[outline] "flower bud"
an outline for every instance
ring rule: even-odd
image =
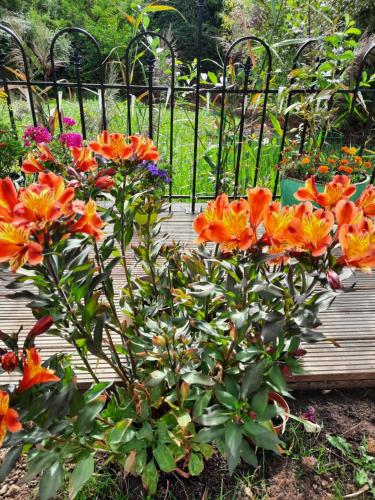
[[[332,290],[337,290],[342,289],[342,287],[340,279],[337,273],[331,269],[327,271],[326,275],[328,283]]]
[[[166,341],[164,337],[159,335],[160,336],[154,336],[152,340],[152,342],[155,346],[164,347],[166,345]]]
[[[18,359],[15,353],[13,352],[6,352],[1,358],[1,367],[6,371],[9,373],[14,371],[18,365]]]
[[[114,180],[109,176],[102,176],[98,178],[97,178],[94,184],[94,186],[100,189],[105,190],[111,189],[114,185]]]

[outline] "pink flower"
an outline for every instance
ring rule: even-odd
[[[63,124],[68,128],[70,128],[76,125],[76,121],[72,118],[68,117],[64,117],[63,120]]]
[[[22,138],[26,147],[32,146],[34,141],[37,145],[40,144],[46,144],[50,143],[52,139],[52,135],[50,133],[45,127],[39,126],[33,127],[35,126],[30,126],[26,128]]]
[[[83,139],[81,134],[77,133],[66,133],[61,135],[59,141],[63,144],[68,148],[76,147],[81,148],[83,145]]]

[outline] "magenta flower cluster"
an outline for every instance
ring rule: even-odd
[[[81,134],[77,133],[66,133],[61,135],[59,141],[63,144],[68,148],[75,147],[82,147],[83,145],[83,139]]]
[[[68,117],[64,117],[63,120],[63,124],[68,128],[70,128],[76,125],[76,121],[72,118]]]
[[[34,146],[34,143],[38,144],[42,144],[42,143],[46,144],[50,143],[52,139],[52,135],[50,133],[45,127],[41,126],[30,126],[26,128],[22,138],[26,147]]]

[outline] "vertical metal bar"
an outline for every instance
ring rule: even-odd
[[[255,172],[253,185],[256,186],[258,178],[260,163],[261,153],[263,138],[266,115],[268,99],[268,95],[271,75],[272,65],[272,59],[270,51],[268,47],[268,66],[266,78],[266,84],[264,92],[264,98],[262,111],[261,124],[258,141],[257,157],[256,158]]]
[[[169,142],[170,140],[169,149],[169,175],[171,180],[169,186],[169,197],[170,211],[171,209],[172,196],[173,170],[174,144],[173,145],[174,138],[174,119],[175,97],[175,55],[172,46],[169,46],[171,54],[172,59],[171,64],[171,98],[170,124],[170,133]]]
[[[244,134],[244,125],[245,119],[246,105],[248,97],[247,93],[248,87],[248,81],[250,72],[252,65],[250,56],[248,57],[245,63],[244,68],[244,84],[242,97],[240,125],[238,143],[236,163],[235,170],[235,176],[234,197],[237,197],[240,166],[242,157],[242,149]]]
[[[220,191],[221,187],[222,165],[222,148],[224,125],[225,109],[226,87],[226,79],[228,60],[228,51],[224,59],[223,67],[223,71],[222,94],[221,106],[220,117],[219,136],[218,153],[217,162],[216,177],[215,196],[217,197]]]
[[[105,90],[104,86],[105,76],[105,65],[103,61],[101,59],[100,64],[100,73],[101,97],[102,117],[102,130],[106,130],[107,128],[106,104],[105,97]]]
[[[200,87],[201,69],[202,47],[203,14],[204,0],[197,0],[198,14],[197,27],[198,25],[197,46],[197,71],[196,80],[195,103],[194,137],[193,156],[193,166],[192,189],[192,203],[191,208],[193,213],[195,212],[196,200],[197,163],[198,149],[199,120]]]
[[[5,54],[4,52],[0,52],[0,72],[2,84],[7,97],[6,96],[7,101],[7,105],[10,122],[12,129],[17,136],[17,132],[16,125],[11,100],[9,89],[6,76],[5,65]]]
[[[80,52],[77,46],[75,46],[71,57],[71,61],[74,66],[75,70],[76,79],[77,87],[77,95],[79,106],[81,126],[82,133],[83,139],[86,139],[86,131],[85,118],[83,102],[82,94],[81,73],[81,66],[82,60]]]
[[[154,71],[155,59],[154,55],[149,48],[149,54],[147,60],[147,68],[148,90],[148,112],[149,116],[148,133],[150,138],[153,139],[153,75]]]

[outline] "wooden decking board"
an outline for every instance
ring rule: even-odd
[[[375,274],[356,273],[348,278],[344,283],[347,288],[355,283],[354,291],[339,295],[329,310],[322,313],[320,317],[322,324],[319,330],[339,344],[338,348],[328,341],[303,345],[308,350],[303,362],[305,374],[291,378],[290,383],[292,388],[304,389],[311,388],[356,387],[375,386]],[[23,336],[36,322],[26,305],[28,301],[24,300],[13,301],[5,296],[13,291],[5,288],[6,284],[12,279],[12,274],[0,272],[0,330],[10,333],[23,325]],[[186,204],[173,204],[174,217],[163,224],[162,231],[170,234],[170,240],[180,241],[185,244],[192,245],[195,239],[195,234],[192,228],[193,215],[186,213]],[[82,363],[74,348],[61,338],[46,334],[37,338],[37,344],[46,358],[57,352],[65,352],[71,354],[74,366],[81,367]],[[91,364],[100,380],[116,380],[115,374],[105,363],[90,355]],[[114,285],[118,295],[120,286],[126,286],[123,270],[119,268],[114,275]],[[91,377],[86,371],[77,370],[78,382],[82,388],[91,384]],[[136,273],[142,273],[141,267],[137,264],[133,253],[129,252],[130,267]],[[5,382],[17,383],[17,375],[10,375]],[[6,378],[2,377],[4,384]]]

